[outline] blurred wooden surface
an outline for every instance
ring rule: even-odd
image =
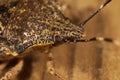
[[[90,43],[85,43],[67,44],[61,45],[52,49],[52,53],[53,53],[55,59],[56,71],[67,80],[120,80],[120,47],[115,45],[111,43],[101,42],[88,42]],[[119,11],[120,6],[119,5],[120,1],[118,0],[113,0],[110,4],[103,9],[100,13],[85,25],[86,34],[86,38],[90,38],[95,36],[99,36],[108,37],[115,39],[120,40],[120,14],[119,16],[120,9]],[[39,52],[39,50],[38,50],[31,52],[31,54],[25,59],[24,59],[27,70],[26,69],[20,74],[22,74],[18,80],[60,80],[57,78],[47,73],[46,72],[45,64],[46,60],[46,55]],[[61,5],[68,5],[68,9],[67,7],[63,12],[66,16],[70,18],[73,22],[77,24],[79,23],[89,16],[93,11],[97,9],[102,2],[104,2],[104,0],[58,0]],[[27,78],[24,77],[26,76]]]

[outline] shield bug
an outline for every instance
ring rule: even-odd
[[[82,42],[97,41],[97,40],[101,41],[103,40],[109,42],[116,42],[111,39],[108,38],[96,37],[89,39],[83,39],[84,35],[84,30],[83,26],[98,13],[103,8],[112,0],[107,0],[100,6],[98,10],[97,10],[84,21],[78,25],[75,24],[65,17],[59,9],[57,5],[55,0],[29,0],[22,0],[18,1],[18,0],[14,3],[17,4],[9,7],[9,8],[2,6],[0,8],[0,51],[0,60],[4,60],[14,58],[18,58],[24,55],[28,49],[39,47],[41,48],[40,51],[45,51],[45,49],[51,48],[56,45],[68,42]],[[47,62],[48,70],[50,73],[59,77],[59,76],[55,71],[53,68],[53,63],[52,61],[53,59],[50,53],[49,55],[49,61]],[[5,18],[2,17],[6,16],[5,17]]]

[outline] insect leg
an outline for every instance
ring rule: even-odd
[[[55,76],[61,80],[65,80],[60,74],[56,72],[55,67],[55,66],[54,62],[55,64],[53,56],[51,52],[49,52],[48,55],[48,59],[46,67],[47,67],[47,72],[51,73],[50,74]]]
[[[18,64],[6,72],[4,76],[1,78],[0,79],[1,80],[14,80],[21,69],[22,67],[23,61],[19,61],[21,62],[18,62]]]
[[[84,21],[80,23],[80,27],[82,27],[91,19],[103,9],[111,0],[106,0],[99,8],[86,19]]]
[[[116,45],[120,46],[120,42],[116,40],[114,40],[110,38],[97,37],[92,37],[94,38],[80,40],[76,40],[75,42],[85,42],[98,41],[104,41],[116,44]]]

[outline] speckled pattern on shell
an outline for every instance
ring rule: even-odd
[[[67,18],[61,13],[58,6],[54,0],[42,0],[44,1],[36,0],[19,0],[16,6],[10,7],[6,13],[9,13],[9,19],[7,16],[5,20],[1,17],[1,15],[5,14],[6,16],[5,12],[1,13],[0,12],[0,29],[2,32],[0,35],[0,58],[4,56],[4,57],[13,56],[17,56],[24,52],[26,49],[34,45],[42,47],[45,46],[51,46],[51,45],[65,40],[66,41],[70,39],[75,40],[81,39],[82,35],[83,37],[84,32],[83,28],[79,27],[78,25],[74,24]],[[4,22],[7,21],[7,22],[5,25]]]

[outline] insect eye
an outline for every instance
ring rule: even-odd
[[[58,42],[62,41],[62,40],[59,36],[55,36],[54,39],[57,43]]]

